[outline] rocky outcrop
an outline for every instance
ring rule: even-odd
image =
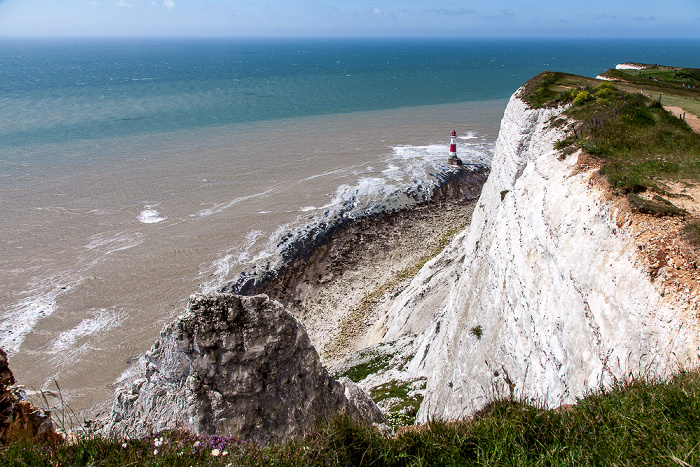
[[[485,184],[468,230],[459,235],[441,255],[428,262],[409,287],[398,297],[372,331],[373,340],[388,343],[405,336],[416,336],[406,356],[408,363],[393,378],[427,377],[427,388],[416,420],[451,419],[468,416],[496,397],[510,396],[534,400],[550,408],[575,401],[587,392],[635,376],[663,377],[680,368],[694,367],[699,363],[700,349],[697,294],[673,297],[662,293],[640,258],[628,211],[608,193],[595,168],[580,162],[578,153],[566,156],[553,148],[555,142],[564,136],[551,122],[563,109],[531,109],[515,95],[510,101],[504,115],[489,178]]]
[[[131,387],[117,392],[110,420],[106,428],[107,434],[128,437],[137,437],[168,429],[183,429],[199,434],[233,435],[242,439],[263,442],[286,440],[302,433],[319,421],[339,415],[346,415],[357,420],[378,423],[383,421],[383,416],[365,393],[351,382],[340,383],[328,375],[308,337],[303,325],[283,309],[282,305],[263,295],[244,297],[230,294],[192,295],[186,313],[163,329],[159,339],[145,356],[143,377],[134,381]]]
[[[27,438],[34,439],[47,443],[58,443],[63,441],[63,436],[56,432],[51,417],[51,412],[34,406],[28,401],[23,389],[15,386],[15,379],[8,365],[7,355],[4,350],[0,349],[0,443],[5,444],[14,440]]]

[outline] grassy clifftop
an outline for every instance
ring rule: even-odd
[[[691,182],[700,182],[700,138],[683,119],[676,117],[664,109],[667,100],[673,97],[675,104],[683,104],[689,110],[700,104],[700,89],[683,88],[679,91],[677,82],[653,81],[654,87],[643,87],[635,82],[644,80],[635,76],[636,81],[606,82],[567,74],[544,72],[527,83],[521,96],[531,107],[570,105],[565,114],[575,122],[567,125],[567,137],[558,143],[558,148],[568,151],[580,148],[598,159],[601,165],[601,173],[605,175],[613,188],[623,193],[638,193],[650,189],[662,195],[666,192],[664,180],[685,180]],[[610,70],[609,73],[624,74],[619,70]],[[567,124],[563,120],[554,123],[562,125]]]

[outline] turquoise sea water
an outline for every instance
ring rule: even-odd
[[[17,376],[27,385],[40,389],[56,378],[77,411],[105,401],[115,380],[151,345],[162,325],[179,313],[190,292],[215,290],[252,264],[273,260],[283,239],[352,205],[355,216],[410,187],[428,187],[445,167],[450,131],[457,129],[459,155],[467,162],[489,162],[506,99],[529,78],[546,69],[592,76],[626,61],[700,67],[700,41],[338,40],[2,40],[0,44],[0,234],[4,247],[0,254],[0,346],[8,350]]]
[[[545,69],[593,76],[621,61],[678,63],[699,67],[699,42],[659,41],[501,40],[334,40],[120,40],[3,41],[0,45],[0,95],[2,99],[2,125],[0,129],[0,148],[117,136],[265,120],[505,98],[528,78]]]

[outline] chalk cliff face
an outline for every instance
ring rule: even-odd
[[[630,230],[630,217],[597,180],[595,170],[578,164],[578,153],[565,157],[552,147],[564,135],[550,122],[562,109],[530,109],[516,95],[511,98],[504,115],[491,170],[467,231],[460,234],[442,254],[430,261],[396,300],[370,334],[369,343],[392,342],[404,336],[415,335],[404,378],[426,377],[428,387],[416,421],[459,418],[469,415],[495,397],[511,395],[535,400],[551,408],[633,375],[663,376],[680,368],[697,365],[700,354],[696,297],[663,296],[639,257],[634,233]]]
[[[137,437],[169,429],[185,429],[198,434],[232,435],[244,439],[262,442],[286,440],[311,428],[318,421],[342,414],[367,422],[383,422],[384,418],[372,401],[361,389],[348,380],[339,382],[329,376],[310,342],[303,325],[283,309],[282,305],[263,295],[244,297],[230,294],[192,295],[186,313],[163,329],[160,338],[146,355],[144,374],[128,388],[117,392],[111,416],[106,428],[106,434],[122,437]]]

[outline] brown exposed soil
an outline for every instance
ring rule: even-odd
[[[590,171],[589,183],[600,187],[604,192],[604,200],[613,204],[617,211],[615,221],[620,229],[626,230],[637,247],[637,258],[640,267],[648,273],[649,280],[653,283],[661,295],[677,302],[681,312],[697,315],[700,298],[700,250],[689,243],[682,232],[684,226],[700,218],[700,187],[690,182],[682,181],[656,180],[665,191],[662,195],[677,207],[688,212],[686,216],[658,216],[637,212],[625,196],[614,193],[603,176],[595,169],[601,166],[593,157],[580,151],[578,163],[572,174]],[[639,195],[646,200],[652,200],[656,194],[649,191]]]
[[[698,300],[700,293],[700,251],[689,243],[682,232],[683,227],[700,215],[700,189],[677,182],[666,182],[666,186],[668,190],[667,197],[673,204],[689,212],[690,216],[673,216],[659,217],[645,214],[631,213],[630,222],[630,232],[634,235],[641,266],[646,268],[649,277],[661,294],[677,301],[685,312],[698,314]],[[644,194],[649,199],[652,194]]]

